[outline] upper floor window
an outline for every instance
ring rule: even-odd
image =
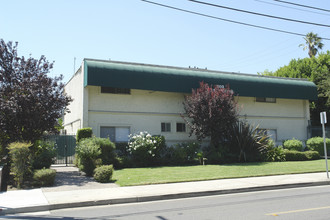
[[[256,102],[263,102],[272,103],[276,103],[276,98],[272,98],[262,97],[256,97]]]
[[[121,88],[107,87],[101,87],[101,93],[105,93],[120,94],[129,94],[131,93],[130,89],[125,88]]]

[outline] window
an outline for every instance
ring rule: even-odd
[[[276,103],[276,98],[272,98],[262,97],[256,97],[256,102],[263,102],[272,103]]]
[[[258,131],[266,131],[265,134],[267,135],[276,142],[277,140],[277,130],[275,129],[258,129]]]
[[[130,89],[125,88],[121,88],[107,87],[101,87],[101,93],[105,93],[120,94],[130,94]]]
[[[130,128],[128,127],[101,127],[100,130],[100,137],[103,138],[108,138],[113,142],[128,142],[128,137],[130,133]]]
[[[176,123],[176,131],[179,132],[186,132],[186,124],[184,123]]]
[[[167,123],[163,122],[161,124],[161,132],[171,132],[171,123]]]

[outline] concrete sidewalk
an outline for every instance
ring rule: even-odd
[[[72,172],[64,178],[63,175],[64,171],[57,168],[59,177],[54,187],[26,190],[19,190],[0,193],[0,215],[19,213],[44,211],[65,208],[82,207],[87,206],[128,203],[192,197],[233,193],[297,187],[324,185],[330,185],[330,180],[326,178],[326,173],[314,173],[272,176],[247,178],[227,179],[206,181],[163,184],[126,187],[118,187],[115,183],[105,184],[96,183],[93,179],[81,176],[75,168],[67,168],[65,172]]]

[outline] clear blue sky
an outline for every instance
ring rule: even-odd
[[[297,45],[305,42],[302,37],[258,29],[199,16],[149,4],[139,0],[64,0],[48,1],[34,0],[3,0],[0,5],[1,9],[0,18],[0,37],[6,41],[19,41],[19,55],[30,56],[37,58],[44,54],[49,61],[55,61],[55,65],[49,76],[64,75],[65,82],[71,78],[74,68],[74,57],[76,57],[76,70],[84,58],[89,58],[175,66],[184,67],[193,66],[215,70],[256,74],[267,69],[273,71],[280,67],[288,64],[291,59],[308,57],[307,52]],[[223,18],[262,26],[305,34],[311,31],[325,38],[330,38],[330,28],[282,21],[193,3],[186,0],[153,0],[156,2]],[[271,0],[204,0],[211,3],[267,14],[318,23],[330,24],[330,13],[292,6]],[[312,1],[308,0],[286,0],[288,1],[322,8],[330,9],[329,0]],[[330,49],[330,41],[322,41],[325,45],[324,52]]]

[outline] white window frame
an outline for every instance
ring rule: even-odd
[[[187,129],[186,127],[187,127],[186,124],[187,123],[181,122],[176,122],[176,132],[180,133],[184,133],[188,130]],[[184,130],[182,131],[178,131],[178,124],[184,125]]]
[[[171,129],[172,125],[171,127],[171,122],[161,122],[161,132],[171,132],[172,128]],[[163,123],[165,127],[164,126],[164,131],[163,128]],[[169,125],[169,127],[166,126]],[[167,129],[168,127],[169,129],[170,130]]]
[[[129,137],[130,131],[130,126],[114,126],[108,125],[110,126],[105,125],[101,125],[103,126],[100,126],[100,138],[101,136],[101,132],[102,128],[114,128],[115,133],[114,134],[114,140],[111,140],[112,139],[108,136],[109,137],[102,137],[105,138],[110,138],[110,141],[114,142],[115,143],[119,143],[128,142],[129,138],[128,135]],[[118,138],[119,140],[119,136],[117,136],[117,131],[120,129],[124,129],[122,128],[127,129],[128,133],[126,136],[125,140],[120,139],[119,141]]]

